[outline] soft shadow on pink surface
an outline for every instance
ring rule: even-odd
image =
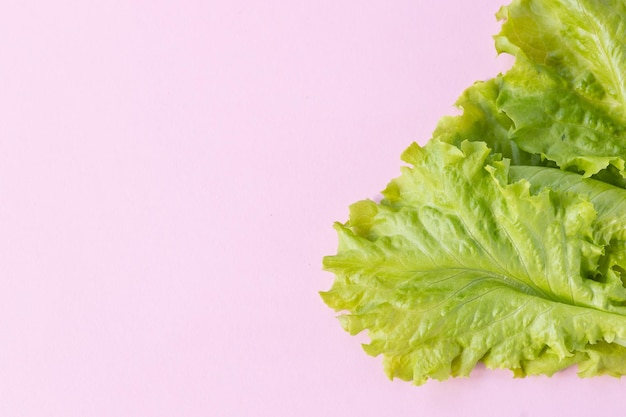
[[[379,359],[366,356],[355,339],[345,333],[317,293],[330,287],[332,276],[321,270],[321,258],[334,252],[337,244],[331,222],[345,220],[349,203],[376,195],[399,171],[401,151],[415,140],[425,143],[440,116],[455,112],[451,104],[474,80],[489,78],[506,67],[506,60],[497,60],[490,36],[499,30],[493,16],[501,2],[351,1],[155,1],[39,2],[30,0],[4,2],[0,19],[0,343],[0,415],[36,417],[139,416],[572,416],[611,411],[625,384],[610,378],[579,380],[569,371],[551,378],[511,379],[509,372],[477,370],[470,379],[431,382],[421,387],[385,379]]]

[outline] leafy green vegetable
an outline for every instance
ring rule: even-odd
[[[468,375],[479,361],[491,368],[510,368],[516,376],[553,373],[576,364],[581,376],[626,374],[626,150],[626,2],[618,0],[515,0],[496,15],[505,21],[496,41],[497,50],[517,57],[509,72],[471,86],[457,101],[464,114],[442,119],[427,146],[411,145],[402,156],[407,165],[384,191],[381,203],[367,200],[352,205],[348,222],[335,224],[339,237],[338,254],[324,258],[324,267],[336,275],[335,283],[322,297],[329,306],[342,313],[339,321],[352,335],[368,329],[371,342],[363,347],[372,355],[382,354],[387,375],[423,384],[426,380]]]
[[[513,160],[515,164],[548,165],[578,171],[590,176],[609,168],[612,180],[623,185],[626,149],[626,25],[626,3],[622,0],[568,0],[564,1],[546,0],[517,1],[499,10],[498,17],[507,19],[500,34],[496,38],[497,50],[517,56],[512,70],[485,83],[478,83],[469,89],[457,103],[466,110],[459,118],[443,118],[434,136],[444,140],[458,143],[459,139],[484,140],[496,151]],[[539,156],[547,162],[535,161]]]
[[[609,286],[592,279],[603,253],[603,247],[594,240],[594,223],[599,220],[594,205],[575,194],[544,189],[536,195],[531,193],[529,182],[508,183],[508,163],[491,155],[486,145],[480,142],[465,142],[459,147],[432,140],[424,149],[415,144],[404,153],[404,160],[414,168],[404,168],[402,176],[390,183],[381,202],[363,201],[352,206],[348,225],[336,225],[340,236],[339,254],[325,259],[325,266],[338,276],[331,290],[322,296],[332,308],[353,312],[342,318],[344,327],[352,333],[370,328],[371,343],[365,350],[372,354],[384,354],[387,374],[421,383],[428,377],[442,379],[452,375],[467,375],[480,359],[489,366],[514,368],[521,375],[537,369],[551,373],[570,363],[567,358],[577,353],[576,362],[589,366],[588,345],[603,341],[626,340],[626,291],[620,284]]]

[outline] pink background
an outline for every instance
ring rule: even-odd
[[[491,37],[499,28],[493,16],[502,2],[389,0],[240,1],[3,0],[0,17],[0,415],[37,417],[144,416],[507,416],[594,415],[619,409],[626,382],[606,377],[580,381],[571,370],[550,378],[512,379],[509,372],[479,369],[469,378],[419,386],[385,379],[379,359],[367,356],[358,345],[366,337],[348,337],[316,292],[329,288],[333,276],[321,270],[321,258],[336,251],[332,221],[345,220],[349,203],[376,195],[399,171],[401,151],[414,139],[424,143],[441,115],[453,113],[452,102],[474,80],[491,77],[506,67],[506,61],[496,59]]]

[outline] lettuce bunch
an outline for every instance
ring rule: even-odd
[[[604,374],[622,376],[626,371],[626,0],[515,0],[496,14],[505,23],[495,39],[498,52],[516,56],[511,70],[490,80],[472,85],[458,100],[462,115],[442,118],[431,140],[423,147],[413,143],[403,154],[402,175],[389,183],[380,202],[365,200],[352,205],[348,222],[335,224],[339,237],[338,254],[324,258],[324,267],[335,274],[334,285],[321,296],[330,307],[341,312],[340,324],[353,335],[367,329],[371,342],[363,347],[369,355],[382,355],[387,375],[421,384],[431,378],[442,380],[454,376],[467,376],[480,361],[490,368],[510,368],[516,376],[553,373],[576,364],[582,377]]]

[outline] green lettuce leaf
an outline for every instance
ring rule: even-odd
[[[440,379],[468,375],[479,360],[491,368],[511,368],[519,375],[537,372],[550,373],[575,363],[583,369],[603,366],[594,363],[592,347],[599,343],[626,342],[626,310],[605,285],[589,278],[597,272],[604,248],[592,239],[597,213],[592,203],[573,193],[544,190],[531,194],[529,182],[508,183],[508,163],[493,155],[483,142],[463,142],[460,147],[432,140],[423,149],[414,143],[404,154],[403,159],[414,167],[404,167],[402,176],[392,181],[384,192],[383,202],[363,201],[352,205],[349,222],[336,225],[340,241],[337,255],[325,258],[323,265],[337,276],[333,287],[322,295],[328,305],[345,313],[342,317],[343,326],[352,334],[368,329],[371,343],[364,347],[372,355],[382,354],[387,375],[422,384],[429,378]]]
[[[605,181],[625,187],[626,123],[626,3],[622,0],[517,0],[499,11],[498,18],[505,20],[501,33],[495,38],[498,52],[514,55],[516,60],[512,68],[504,74],[486,82],[475,85],[466,91],[456,104],[464,110],[463,116],[443,118],[434,134],[436,138],[456,144],[463,140],[477,140],[487,142],[493,150],[512,160],[513,165],[532,165],[557,166],[563,169],[580,172],[587,176],[595,175]]]
[[[612,165],[621,175],[624,171],[624,155],[626,155],[626,127],[623,123],[623,119],[612,117],[602,104],[583,96],[554,72],[532,64],[525,60],[522,56],[518,56],[516,64],[503,78],[496,106],[511,119],[514,126],[510,132],[510,139],[521,149],[528,153],[540,155],[544,158],[555,162],[559,167],[582,172],[588,177]]]
[[[626,149],[626,127],[624,123],[626,116],[626,3],[622,0],[516,0],[509,6],[502,8],[498,14],[501,19],[506,19],[501,32],[496,38],[497,50],[517,56],[515,66],[503,77],[497,107],[506,113],[515,125],[511,138],[524,151],[543,155],[563,169],[575,169],[589,176],[595,174],[611,165],[623,174]]]

